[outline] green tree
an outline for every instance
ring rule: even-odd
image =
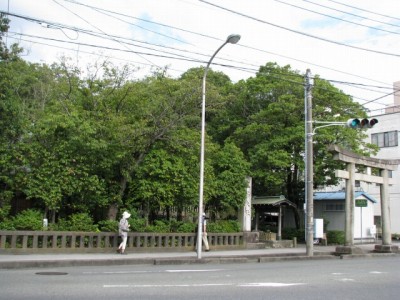
[[[246,188],[247,183],[246,178],[250,172],[250,165],[246,160],[242,151],[233,142],[227,142],[221,147],[216,147],[217,151],[211,154],[210,157],[213,173],[213,179],[205,181],[205,189],[206,193],[205,202],[208,209],[214,216],[218,216],[223,218],[236,217],[239,209],[243,207],[246,196]],[[209,176],[205,176],[206,179],[210,179]]]
[[[170,216],[170,209],[173,207],[177,208],[178,221],[182,219],[183,208],[190,206],[197,206],[196,202],[198,193],[198,146],[198,134],[188,129],[176,130],[169,140],[159,142],[144,159],[143,163],[138,168],[136,174],[136,179],[132,186],[134,197],[140,203],[144,204],[146,217],[147,220],[153,222],[159,211],[165,211],[169,221]]]
[[[4,38],[8,31],[9,27],[9,19],[2,13],[0,13],[0,222],[6,219],[11,211],[12,198],[19,192],[16,192],[13,179],[16,173],[20,172],[21,168],[15,161],[18,156],[15,150],[15,147],[22,133],[26,119],[23,113],[23,104],[14,89],[13,82],[26,72],[28,64],[21,60],[18,55],[21,53],[22,49],[15,44],[13,44],[8,48],[4,41]]]
[[[303,179],[304,161],[304,97],[303,76],[298,72],[291,70],[290,66],[281,67],[273,63],[269,63],[259,69],[256,77],[243,81],[238,82],[234,87],[236,99],[232,98],[227,104],[225,110],[221,110],[211,122],[215,128],[214,133],[218,140],[226,138],[235,142],[240,148],[251,165],[251,175],[253,179],[253,194],[258,195],[285,195],[300,208],[304,200],[304,183]],[[314,161],[316,176],[316,184],[335,183],[335,178],[327,175],[333,175],[335,165],[330,154],[326,151],[326,145],[337,143],[353,150],[361,144],[362,132],[354,131],[344,128],[329,129],[323,130],[324,134],[316,137],[315,154]],[[313,95],[313,119],[331,121],[333,115],[340,114],[342,120],[354,114],[360,116],[364,114],[361,106],[332,86],[328,82],[316,77]],[[296,213],[298,225],[300,220]]]

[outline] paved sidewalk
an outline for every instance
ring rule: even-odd
[[[51,254],[0,254],[0,269],[38,268],[45,267],[90,266],[121,265],[150,264],[170,264],[223,263],[256,262],[260,262],[301,259],[335,259],[344,258],[333,255],[337,246],[322,246],[314,245],[313,250],[313,256],[307,256],[305,245],[300,245],[296,248],[276,248],[254,249],[202,252],[201,259],[197,259],[197,252],[167,252],[145,253],[129,253],[125,255],[114,253]],[[365,254],[360,256],[372,255],[375,244],[358,244],[356,246],[362,249]],[[375,254],[378,255],[386,255],[384,254]]]

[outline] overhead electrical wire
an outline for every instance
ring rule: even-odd
[[[365,103],[363,104],[365,105],[373,102],[377,102],[376,101],[388,96],[392,95],[399,91],[400,90],[396,90],[392,92],[380,97],[369,101]]]
[[[72,11],[63,5],[58,2],[59,1],[53,0],[53,2],[57,4],[77,17],[85,22],[89,25],[93,27],[104,34],[109,35],[102,30],[96,26],[87,21],[87,20],[76,13]],[[135,54],[137,55],[141,58],[157,66],[158,67],[157,65],[143,57],[140,56],[140,54],[136,53]],[[114,41],[118,42],[120,41],[116,40]]]
[[[108,46],[91,44],[87,43],[71,41],[67,41],[53,38],[36,36],[27,34],[23,34],[12,32],[10,32],[10,33],[28,37],[41,39],[63,43],[73,44],[77,45],[82,46],[92,47],[100,49],[117,51],[137,54],[165,58],[195,62],[199,63],[204,61],[196,59],[194,59],[182,56],[176,57],[178,55],[174,54],[176,56],[170,56],[157,54],[146,52],[141,52],[130,49],[122,49]],[[151,65],[155,66],[152,62]]]
[[[107,34],[94,32],[86,29],[82,29],[61,24],[57,23],[52,23],[44,20],[36,19],[32,18],[11,13],[9,15],[25,19],[34,22],[42,24],[46,24],[48,28],[53,28],[62,29],[63,27],[66,29],[71,30],[82,33],[101,38],[105,38],[114,41],[117,39],[128,40],[130,42],[122,42],[131,46],[135,46],[146,49],[156,51],[173,55],[178,55],[176,54],[164,51],[131,43],[131,41],[137,42],[143,44],[150,45],[162,48],[169,49],[176,51],[184,52],[201,56],[208,58],[208,55],[191,51],[184,50],[172,47],[168,47],[163,45],[156,44],[135,40],[124,38],[124,37]],[[279,56],[309,64],[328,69],[338,72],[368,80],[372,80],[372,79],[360,76],[350,73],[343,72],[339,70],[334,69],[304,61],[285,56],[275,53],[258,49],[257,48],[241,45],[237,46],[248,48],[254,50]],[[34,38],[48,39],[50,38],[30,35],[25,35]],[[66,42],[62,40],[58,40],[52,39],[60,42]],[[343,83],[345,82],[335,81],[338,83]],[[92,48],[97,46],[92,44]],[[117,41],[121,44],[120,40]],[[100,45],[99,48],[103,48]],[[200,61],[199,59],[194,61]],[[233,62],[235,61],[229,60]]]
[[[103,9],[85,4],[72,0],[62,0],[64,1],[90,8],[97,11],[101,11],[106,12],[109,17],[109,14],[113,14],[149,23],[188,33],[200,36],[217,40],[222,41],[221,39],[214,37],[176,27],[171,26],[164,24],[143,19],[123,14],[108,10]],[[254,50],[292,60],[308,64],[312,66],[315,66],[347,75],[380,83],[385,83],[373,79],[350,73],[342,71],[332,68],[320,65],[290,57],[280,54],[272,52],[259,49],[252,47],[240,44],[236,46],[243,47],[249,49]],[[133,24],[132,23],[124,21],[129,24]],[[115,19],[121,20],[119,17]]]
[[[302,7],[280,0],[273,0],[276,2],[284,4],[298,9],[310,12],[316,14],[320,15],[337,20],[348,23],[367,28],[392,34],[400,35],[400,33],[399,32],[391,31],[375,27],[366,25],[351,21],[340,18],[330,15],[326,14]]]
[[[76,44],[82,46],[93,47],[93,48],[132,53],[136,51],[126,49],[122,49],[102,46],[91,44],[60,40],[52,38],[45,37],[41,37],[25,34],[9,32],[16,35],[25,36],[47,40],[71,44]],[[268,73],[268,77],[269,76],[275,79],[297,84],[303,84],[302,82],[296,81],[282,77],[282,76],[291,77],[296,77],[303,78],[303,75],[299,74],[294,74]],[[162,55],[158,55],[153,53],[140,52],[141,55],[147,55],[155,57],[167,58],[171,59],[182,60],[199,63],[205,62],[194,59],[180,57],[174,57]],[[246,68],[223,64],[217,63],[213,64],[224,67],[238,70],[246,72],[253,74],[257,73],[264,74],[257,69]],[[35,41],[23,39],[19,38],[18,40],[27,42],[36,43],[48,46],[53,47],[64,49],[72,51],[77,51],[73,49],[47,44]],[[347,96],[363,101],[367,103],[374,102],[378,104],[385,105],[385,104],[376,102],[378,100],[382,98],[382,97],[372,100],[368,100],[353,96],[347,94]],[[341,82],[333,80],[325,79],[326,81],[338,83],[347,84],[347,82]],[[88,53],[87,54],[99,56],[100,55],[84,51],[79,49],[80,52]],[[145,64],[141,62],[135,62],[135,63],[153,66],[153,64]],[[344,92],[339,92],[328,90],[331,92],[337,93],[339,94]],[[364,84],[351,83],[354,85],[362,85]],[[385,94],[383,97],[390,95],[391,94]],[[123,59],[113,57],[116,59],[122,60]],[[317,88],[321,89],[326,90],[326,89],[319,87]]]
[[[317,3],[313,1],[307,0],[301,0],[303,1],[314,5],[338,12],[351,16],[366,20],[372,21],[378,23],[389,26],[396,27],[400,28],[400,25],[395,24],[381,21],[379,20],[370,18],[355,14],[345,11],[337,9],[324,5]]]
[[[37,19],[13,13],[8,13],[8,15],[26,20],[28,21],[37,23],[42,25],[46,25],[47,28],[66,29],[79,33],[81,33],[96,37],[113,41],[120,43],[124,43],[128,45],[152,50],[157,51],[166,52],[161,50],[160,50],[139,45],[131,43],[132,41],[137,43],[154,46],[160,48],[168,49],[180,52],[195,54],[201,56],[205,58],[205,60],[209,58],[209,55],[197,52],[189,51],[184,49],[180,49],[159,44],[149,43],[144,41],[136,40],[131,38],[127,38],[120,36],[113,35],[102,32],[96,32],[86,29],[79,28],[70,26],[41,19]],[[219,57],[218,60],[232,61],[232,60]],[[252,64],[246,63],[250,66]],[[122,42],[123,39],[126,42]],[[172,52],[168,54],[173,54]],[[35,37],[39,38],[38,36]]]
[[[244,71],[247,72],[256,72],[256,70],[247,68],[235,67],[223,64],[220,64],[214,63],[215,65],[219,65],[227,67],[232,67],[238,70]],[[142,55],[151,55],[166,58],[176,59],[180,59],[179,57],[177,58],[169,57],[164,55],[148,54],[150,53],[140,52],[136,51],[136,53],[140,53]],[[188,58],[183,56],[180,56],[183,60],[191,61],[196,62],[202,62],[201,60]],[[268,53],[270,53],[274,55],[278,55],[280,54],[273,53],[250,47],[248,47],[254,50],[262,51]],[[25,17],[26,20],[37,22],[39,20],[33,18]],[[372,79],[366,78],[349,73],[346,74],[354,76],[361,78],[369,80],[373,80]],[[113,40],[114,40],[115,36],[113,36],[103,33],[103,34],[107,36],[108,39]],[[80,4],[76,2],[69,0],[63,0],[69,2],[76,4]],[[100,47],[96,45],[86,45],[92,47],[102,48],[100,45]],[[120,49],[110,48],[110,50],[125,51]],[[221,40],[213,37],[207,36],[205,37],[212,38],[217,40]],[[73,29],[70,27],[66,29],[75,30],[77,29],[75,28]],[[151,22],[153,23],[161,25],[161,23]],[[162,47],[169,48],[167,47],[159,45],[156,46]],[[151,50],[155,51],[159,51],[161,50],[151,49]],[[177,51],[181,51],[183,50],[177,49],[173,49]],[[172,53],[169,54],[178,56],[177,54]],[[342,71],[331,69],[337,72],[340,72]],[[367,100],[358,98],[363,101],[369,101]],[[346,84],[343,82],[338,82],[338,83],[342,84]],[[194,34],[198,34],[197,33],[186,31]],[[168,25],[162,24],[162,26],[167,26],[168,28]],[[188,51],[188,53],[193,54],[193,52]],[[203,54],[197,53],[194,54],[201,55]],[[326,68],[327,67],[321,66],[318,67]],[[138,43],[146,43],[144,42],[138,41],[140,42]],[[91,33],[95,35],[98,33]],[[286,58],[292,59],[294,59],[290,57]],[[241,45],[242,47],[246,47],[246,46]],[[131,18],[133,18],[130,16],[126,16]],[[122,38],[123,40],[122,36],[117,38]],[[374,99],[370,102],[375,101]],[[183,29],[175,28],[181,30]],[[205,2],[207,1],[203,1],[201,2]],[[14,14],[14,16],[18,16],[16,15]],[[123,20],[118,19],[121,21]],[[135,51],[131,51],[134,52],[135,54]],[[60,26],[60,24],[57,25]],[[85,32],[88,33],[88,31]],[[206,35],[201,35],[204,36]],[[112,37],[114,38],[109,38]],[[202,55],[205,56],[207,55]],[[335,81],[330,81],[333,82]],[[353,97],[356,98],[358,97]]]
[[[77,50],[72,48],[63,47],[58,45],[55,45],[37,41],[27,39],[19,37],[20,38],[15,38],[11,36],[9,37],[18,41],[21,41],[33,44],[37,44],[45,46],[69,51],[84,53],[90,55],[98,56],[107,58],[111,58],[117,60],[121,60],[125,62],[128,62],[137,64],[150,66],[154,66],[153,64],[136,61],[134,61],[108,55],[105,55],[101,53],[96,52],[98,53],[93,52],[85,51],[81,49]],[[22,36],[20,33],[16,33],[10,32],[15,35]],[[97,44],[95,48],[96,50],[97,48]],[[26,35],[24,36],[28,36],[30,35]]]
[[[173,27],[168,25],[147,20],[126,15],[107,10],[80,3],[76,1],[72,0],[62,0],[64,1],[90,8],[97,11],[101,11],[106,12],[106,15],[111,17],[110,14],[114,14],[122,16],[139,20],[145,22],[147,22],[169,28],[186,32],[193,34],[218,40],[222,40],[217,38],[202,34],[176,27]],[[304,61],[274,53],[254,48],[241,45],[237,46],[248,48],[254,50],[260,51],[274,55],[286,58],[319,67],[348,75],[376,82],[383,83],[372,79],[357,75],[331,68],[319,65]],[[116,19],[132,25],[135,25],[126,21],[119,19],[121,18],[116,18]]]
[[[352,8],[358,10],[370,13],[376,15],[382,16],[387,18],[394,19],[400,21],[400,18],[383,14],[379,13],[375,11],[372,11],[368,10],[358,7],[347,4],[339,1],[331,0],[326,0],[340,5]]]
[[[149,23],[155,25],[172,29],[188,33],[195,35],[220,41],[224,41],[222,39],[214,37],[208,35],[195,32],[181,28],[168,25],[161,23],[148,20],[124,14],[113,11],[108,10],[97,7],[92,6],[72,0],[63,0],[63,1],[72,3],[74,4],[83,6],[95,10],[113,14],[137,20],[143,22]],[[193,45],[191,44],[181,40],[177,40],[179,41],[186,44]],[[163,35],[165,36],[172,39],[174,38],[169,36]],[[154,32],[158,35],[160,33]],[[147,30],[149,29],[144,29]]]
[[[351,48],[378,54],[396,57],[400,57],[400,54],[392,53],[376,50],[355,46],[332,40],[317,36],[303,32],[298,30],[292,29],[263,20],[245,14],[225,7],[203,0],[198,0],[204,3],[218,8],[243,17],[262,23],[287,31],[301,35],[305,36],[322,41],[334,44]]]

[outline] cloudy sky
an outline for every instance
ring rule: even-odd
[[[259,67],[269,62],[275,62],[282,66],[287,65],[303,74],[308,69],[326,79],[360,103],[374,115],[393,103],[393,82],[400,81],[400,16],[400,1],[394,0],[181,0],[0,0],[0,11],[10,13],[11,27],[6,43],[19,42],[25,49],[24,58],[33,62],[57,63],[62,56],[68,57],[70,63],[85,69],[88,64],[106,58],[119,66],[128,63],[140,68],[135,75],[139,77],[150,74],[154,69],[168,67],[169,76],[176,77],[189,68],[205,65],[229,34],[241,34],[241,39],[237,45],[228,44],[221,50],[213,61],[212,69],[222,71],[234,81],[254,77]]]

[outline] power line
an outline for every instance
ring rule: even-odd
[[[400,35],[400,33],[383,29],[366,25],[358,23],[340,18],[326,14],[319,12],[318,12],[302,7],[292,4],[279,0],[273,0],[276,2],[284,4],[298,9],[303,10],[327,17],[344,22],[345,22],[359,26],[368,28],[393,34],[397,34]],[[308,2],[310,1],[302,0]]]
[[[361,19],[368,20],[378,23],[395,27],[400,27],[399,25],[394,24],[385,22],[375,19],[368,18],[360,15],[355,14],[341,10],[337,9],[325,5],[319,4],[321,3],[316,3],[312,1],[308,0],[302,0],[305,2],[321,7],[331,10],[346,14],[347,15],[353,16]]]
[[[369,101],[365,103],[364,104],[364,105],[368,104],[372,102],[374,102],[383,98],[394,94],[400,90],[396,90],[392,92],[380,97]]]
[[[103,49],[116,51],[129,52],[135,52],[132,50],[127,50],[102,46],[95,45],[68,41],[59,40],[51,38],[35,36],[24,34],[9,32],[16,35],[25,36],[36,38],[64,43],[72,44],[76,44],[82,46],[92,47],[98,49]],[[288,82],[290,83],[303,85],[304,83],[293,80],[281,77],[281,76],[292,77],[298,77],[303,78],[303,75],[299,74],[286,74],[269,72],[268,76],[275,79]],[[255,69],[240,67],[230,65],[215,63],[213,64],[216,65],[237,70],[253,74],[258,73],[263,76],[263,72],[259,72],[259,70]],[[176,59],[177,60],[182,60],[199,63],[205,61],[200,61],[193,59],[180,57],[172,57],[143,52],[140,52],[141,55],[147,55],[156,57]],[[392,93],[388,94],[373,100],[368,100],[357,97],[344,93],[346,96],[367,102],[361,105],[364,105],[373,102],[386,106],[386,104],[380,103],[376,101],[384,97],[391,95]],[[77,51],[73,49],[57,46],[29,40],[19,38],[18,40],[28,42],[35,43],[67,50],[72,51]],[[323,79],[329,82],[365,86],[367,86],[363,84],[351,83],[340,81]],[[335,93],[336,94],[343,94],[343,91],[328,90],[322,87],[316,87],[316,88]],[[86,53],[92,55],[101,56],[105,56],[97,54],[83,51],[79,50],[81,52]],[[139,62],[134,62],[136,63],[151,66],[155,66],[152,64],[146,64]],[[111,57],[112,58],[120,60],[127,61],[126,59]]]
[[[371,11],[357,7],[346,4],[338,1],[332,0],[326,0],[343,6],[344,6],[352,8],[358,10],[370,13],[376,15],[382,16],[387,18],[399,20],[400,22],[400,18],[394,17],[395,16],[390,16],[383,14],[381,14],[375,11]]]
[[[66,10],[68,11],[77,17],[85,22],[89,25],[93,27],[104,34],[108,36],[109,35],[96,26],[87,21],[85,18],[83,18],[79,15],[67,8],[63,5],[58,2],[59,1],[53,0],[53,2],[62,7]],[[141,55],[136,53],[139,57],[158,67],[160,67],[143,57],[139,56]],[[120,43],[119,41],[114,39],[116,42]],[[124,45],[125,47],[127,46],[125,45]]]
[[[159,26],[168,28],[195,35],[207,38],[213,39],[219,41],[223,41],[222,39],[203,34],[184,29],[177,27],[172,26],[161,23],[148,20],[141,18],[135,17],[113,11],[108,10],[97,7],[92,6],[85,4],[72,0],[62,0],[64,1],[90,8],[99,12],[111,13],[112,14],[129,18]],[[153,31],[150,32],[172,39],[174,39],[182,43],[188,44],[193,46],[193,45],[184,41],[177,39],[174,38],[170,36],[160,34],[160,33]],[[129,24],[134,26],[138,26],[136,24],[128,23]],[[149,31],[148,29],[141,27],[143,29]],[[126,22],[122,20],[117,18],[119,20],[124,22]]]
[[[344,73],[345,74],[350,75],[369,80],[373,80],[368,78],[367,78],[338,70],[331,68],[326,67],[319,65],[314,64],[296,59],[289,57],[284,56],[276,53],[265,51],[258,49],[241,45],[239,46],[243,47],[275,55],[298,61],[316,66],[323,68],[332,70],[336,72]],[[171,27],[167,25],[155,22],[148,21],[146,20],[133,17],[121,14],[118,15],[122,15],[126,17],[138,19],[142,21],[150,22],[151,23],[160,25],[165,27],[169,27],[174,29],[181,30],[195,34],[202,35],[191,31],[187,31],[180,28],[175,27]],[[63,0],[69,2],[74,3],[88,7],[89,7],[97,11],[99,10],[117,14],[117,13],[113,12],[82,4],[72,0]],[[117,19],[119,20],[129,24],[133,24],[128,22],[127,22],[118,18]],[[207,36],[205,36],[211,38],[216,39],[218,38]],[[107,14],[105,14],[109,16],[111,15]]]
[[[137,20],[164,27],[188,33],[195,35],[212,39],[222,41],[221,39],[207,35],[191,31],[177,27],[171,26],[164,24],[135,17],[123,14],[108,10],[103,9],[85,4],[83,4],[73,0],[64,0],[64,1],[90,8],[97,11],[102,11],[113,14]],[[302,60],[286,56],[276,53],[259,49],[253,47],[247,46],[241,44],[237,46],[269,54],[299,62],[329,70],[359,78],[380,83],[385,83],[376,80],[358,75],[328,67],[316,64]],[[119,18],[115,18],[126,23],[133,25],[132,23],[124,21]],[[162,35],[168,37],[173,39],[174,38],[164,35]],[[109,14],[106,15],[110,16]]]
[[[62,43],[75,44],[75,45],[91,47],[107,50],[119,51],[124,52],[137,54],[150,56],[157,57],[173,59],[182,60],[201,63],[206,62],[199,60],[177,55],[178,54],[172,54],[176,57],[172,56],[162,55],[152,53],[136,51],[129,49],[121,49],[102,45],[98,45],[80,42],[68,41],[53,38],[36,36],[27,34],[23,34],[12,32],[9,33],[17,34],[23,36],[31,37],[51,41]],[[155,64],[151,63],[153,66],[157,66]],[[222,65],[224,64],[219,64]]]
[[[275,24],[256,18],[225,7],[220,6],[209,2],[204,0],[198,0],[204,3],[221,9],[241,16],[247,18],[251,19],[255,21],[275,27],[281,29],[294,33],[298,34],[312,38],[322,41],[351,48],[355,49],[374,53],[391,56],[396,57],[400,57],[400,54],[398,54],[374,50],[361,47],[350,45],[343,43],[331,40],[313,35],[307,33],[292,29],[279,25]]]
[[[204,62],[204,61],[177,54],[159,50],[155,49],[147,48],[142,46],[134,45],[135,46],[144,48],[159,52],[169,54],[167,55],[162,55],[152,54],[144,52],[134,51],[133,50],[130,52],[137,53],[143,55],[152,55],[156,57],[168,58],[180,60],[184,60],[194,62]],[[49,22],[28,17],[25,17],[14,14],[9,14],[14,16],[38,23],[42,22],[46,22],[53,25],[60,29],[65,28],[79,32],[83,32],[89,34],[99,37],[104,38],[104,37],[99,36],[99,33],[95,33],[91,31],[72,27],[70,26],[54,23]],[[215,64],[216,65],[221,65],[221,66],[233,68],[240,71],[247,72],[255,73],[256,70],[248,68],[240,67],[236,67],[224,64]],[[107,39],[115,41],[116,38],[124,39],[126,38],[111,35],[103,33]],[[247,47],[247,48],[284,57],[284,56],[274,53],[254,48],[240,45],[243,47]],[[363,77],[349,73],[343,72],[339,70],[331,69],[332,70],[365,79],[372,80],[368,78]],[[91,44],[87,44],[86,46],[93,47],[101,49],[106,49],[104,47]],[[205,56],[207,56],[200,53],[196,53],[187,51],[187,53]],[[109,47],[108,50],[113,50],[122,51],[124,50]],[[171,48],[160,45],[156,45],[154,46],[165,48]],[[138,41],[139,43],[143,43],[151,45],[155,45],[154,44]],[[173,48],[172,49],[176,51],[184,51],[184,50]],[[322,66],[317,65],[318,67],[329,69],[329,68]],[[85,46],[86,44],[75,43],[75,44]],[[173,55],[178,56],[175,58],[168,55]],[[289,57],[285,58],[296,60],[296,59]],[[368,101],[368,100],[357,98],[363,101]],[[347,84],[344,82],[338,82],[336,83]],[[57,40],[61,42],[65,43],[65,41]],[[309,63],[310,62],[301,61],[305,63]],[[235,61],[229,60],[233,62]],[[121,43],[120,41],[117,42]],[[243,62],[240,63],[244,64]]]
[[[261,52],[270,54],[281,57],[300,62],[325,69],[331,70],[340,73],[367,80],[382,83],[382,82],[369,78],[347,72],[309,62],[286,56],[276,53],[259,49],[253,47],[242,45],[238,45],[238,46]],[[82,32],[84,32],[87,34],[98,36],[98,34],[91,31],[81,29],[55,23],[51,23],[47,21],[35,19],[28,17],[15,14],[9,14],[16,17],[23,18],[34,22],[43,23],[48,23],[59,28],[62,26],[71,30]],[[153,24],[159,24],[163,26],[192,33],[193,34],[204,36],[204,35],[190,31],[175,27],[171,27],[167,25],[155,22],[148,21]],[[168,47],[162,45],[158,45],[136,40],[136,42],[152,45],[159,47],[163,47],[176,50],[174,51],[185,51],[174,48]],[[119,14],[117,13],[82,4],[84,6],[98,10],[109,12],[113,14]],[[113,35],[105,34],[108,38],[110,37],[122,39],[127,39]],[[71,0],[63,0],[65,1],[81,5],[81,4]],[[207,37],[219,40],[219,39],[210,36],[206,36]],[[122,15],[127,17],[136,19],[138,18]],[[205,56],[207,55],[196,53],[201,56]],[[222,60],[224,58],[218,58]],[[139,19],[145,21],[147,20]],[[116,19],[120,20],[119,18]]]

